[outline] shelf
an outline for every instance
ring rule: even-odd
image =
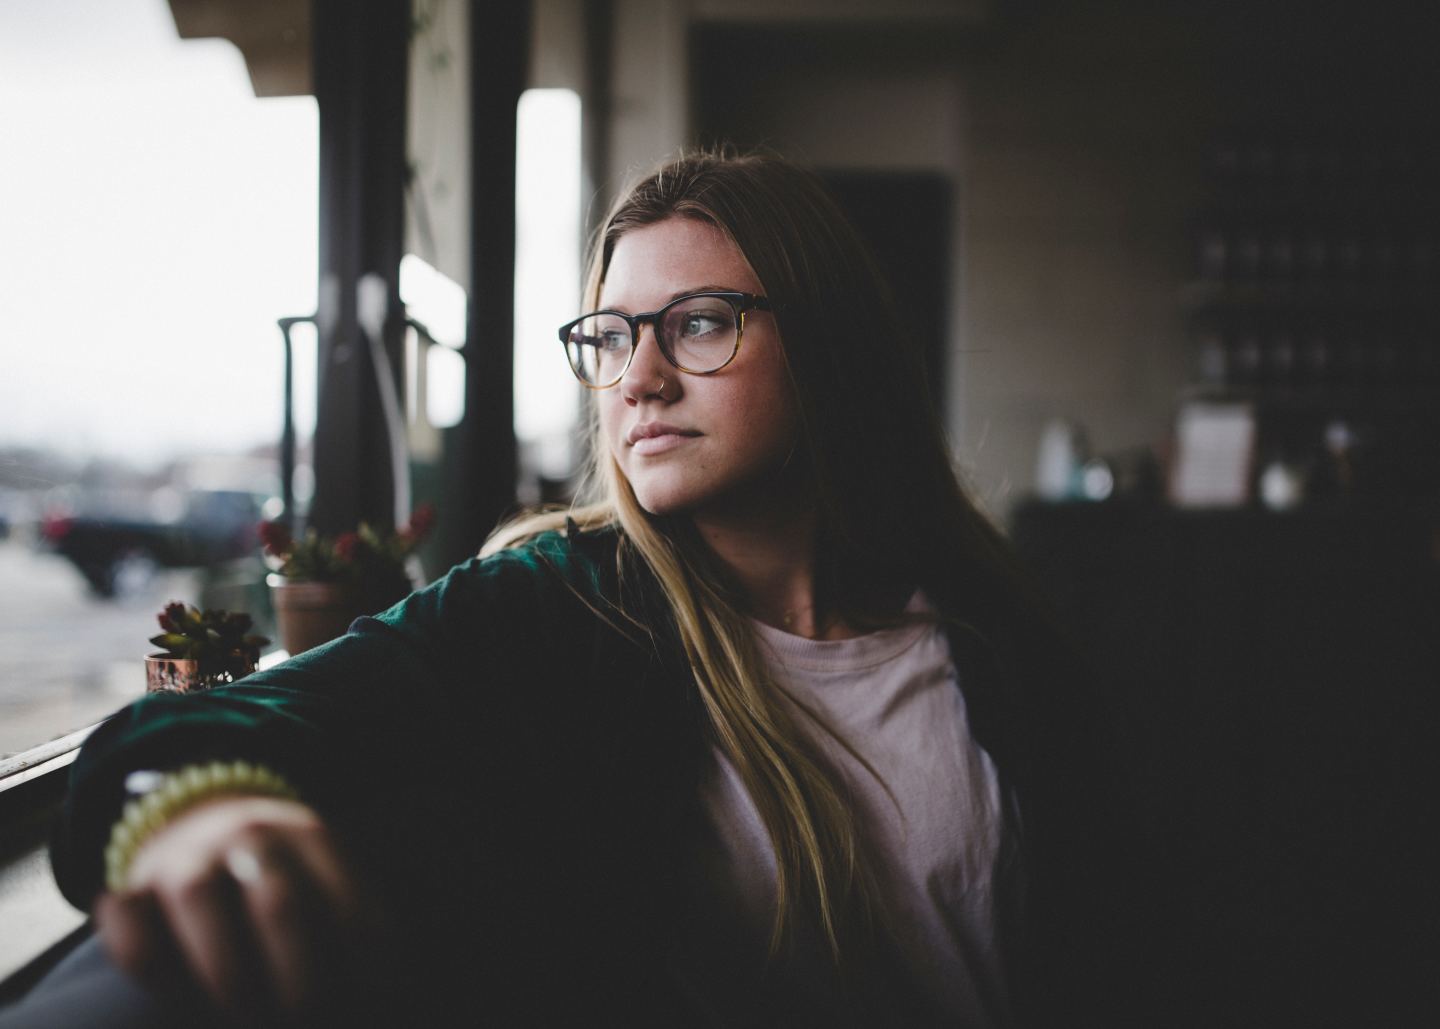
[[[1377,384],[1372,386],[1311,384],[1299,385],[1221,386],[1201,384],[1191,384],[1181,388],[1178,398],[1179,402],[1251,403],[1258,407],[1300,410],[1332,411],[1338,415],[1357,411],[1410,412],[1416,411],[1433,412],[1440,421],[1440,386],[1430,385]]]
[[[1199,278],[1181,287],[1177,298],[1183,311],[1193,314],[1208,312],[1320,315],[1350,314],[1389,317],[1424,314],[1440,320],[1440,303],[1433,288],[1425,289],[1419,283],[1390,285],[1356,282],[1291,281],[1287,282],[1231,283]]]

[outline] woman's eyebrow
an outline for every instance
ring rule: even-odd
[[[677,299],[699,293],[716,292],[745,292],[729,286],[714,284],[705,284],[684,289],[671,294],[668,300],[673,301]]]
[[[697,294],[714,292],[733,293],[742,293],[746,292],[732,286],[715,284],[706,284],[695,286],[687,287],[670,294],[665,303],[667,304],[681,298]],[[625,309],[615,305],[602,305],[599,310],[623,311]]]

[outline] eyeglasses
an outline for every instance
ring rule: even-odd
[[[712,374],[727,366],[738,352],[743,336],[745,314],[752,309],[769,310],[771,305],[766,297],[739,292],[698,292],[675,299],[657,311],[632,315],[608,310],[585,314],[558,329],[572,370],[581,383],[592,389],[605,389],[619,382],[632,362],[642,324],[651,323],[659,349],[669,363],[681,371],[693,374]]]

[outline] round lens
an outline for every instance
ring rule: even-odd
[[[682,300],[666,310],[660,329],[660,336],[673,361],[682,368],[695,372],[713,371],[725,365],[734,354],[737,336],[737,314],[729,301],[716,297],[690,297]]]
[[[631,349],[630,331],[626,321],[614,315],[598,314],[585,317],[571,327],[565,344],[568,358],[577,375],[586,383],[595,386],[608,385],[619,379],[628,361]]]

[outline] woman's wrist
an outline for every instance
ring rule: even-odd
[[[244,761],[218,762],[186,766],[171,772],[159,773],[143,794],[129,801],[112,829],[105,853],[105,885],[112,893],[124,890],[136,854],[149,839],[187,810],[221,796],[267,796],[293,800],[299,800],[298,792],[279,775],[267,768]]]

